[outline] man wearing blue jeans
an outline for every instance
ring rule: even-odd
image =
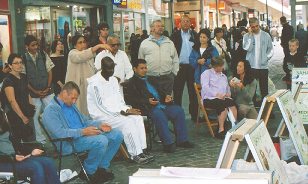
[[[130,105],[141,110],[142,115],[148,115],[151,119],[155,125],[158,131],[159,136],[163,143],[163,150],[166,152],[171,153],[175,151],[175,145],[168,127],[168,121],[171,120],[175,127],[176,142],[176,146],[186,148],[192,148],[193,144],[188,141],[187,128],[185,122],[185,117],[183,109],[179,106],[173,104],[173,98],[169,95],[163,95],[164,93],[160,89],[156,89],[148,80],[146,75],[147,69],[146,61],[142,59],[138,59],[133,62],[133,67],[135,74],[129,81],[126,89],[124,88],[125,101]]]
[[[43,114],[43,124],[50,133],[52,138],[72,137],[75,151],[79,152],[88,151],[88,156],[84,161],[84,167],[92,183],[96,183],[105,182],[114,178],[113,173],[107,171],[110,165],[110,162],[118,150],[123,140],[123,136],[120,131],[115,129],[111,131],[111,127],[106,123],[91,120],[84,116],[80,112],[74,104],[77,100],[80,93],[78,85],[71,81],[64,85],[58,97],[55,97],[46,108]],[[65,142],[63,144],[63,154],[70,154],[73,150],[71,143]],[[85,179],[84,173],[80,173],[80,178]]]

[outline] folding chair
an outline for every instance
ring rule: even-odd
[[[59,177],[62,167],[62,158],[64,157],[73,155],[76,159],[82,171],[83,173],[84,171],[86,178],[88,184],[90,180],[85,170],[82,162],[87,156],[87,152],[79,152],[75,151],[75,148],[73,142],[72,144],[73,139],[72,137],[58,138],[54,139],[51,137],[49,132],[44,125],[41,120],[41,118],[39,118],[39,122],[48,139],[52,144],[54,148],[55,153],[57,153],[53,156],[59,159],[58,168]],[[73,149],[73,151],[71,154],[67,155],[63,155],[62,153],[63,147],[63,141],[70,142]],[[58,149],[55,143],[56,143],[58,142],[60,143],[59,150]],[[73,177],[72,179],[74,179]]]
[[[213,138],[215,135],[212,127],[214,126],[218,126],[218,121],[216,120],[211,120],[209,119],[207,111],[215,112],[214,111],[216,110],[204,107],[202,98],[201,97],[201,85],[194,83],[194,86],[198,102],[198,109],[196,121],[196,126],[199,126],[199,121],[200,113],[202,113],[204,117],[205,121],[204,123],[208,126],[209,131]]]
[[[122,143],[119,150],[121,154],[126,160],[130,158],[128,153],[123,144],[124,143]],[[64,84],[60,81],[57,81],[57,84],[62,88]],[[66,140],[62,140],[61,145],[62,147],[62,142]],[[55,146],[54,142],[51,141],[53,144]],[[46,132],[46,128],[44,131]],[[48,134],[47,134],[48,136],[50,135]],[[59,142],[59,141],[60,140],[56,141]],[[42,124],[41,121],[40,123]]]
[[[215,135],[212,128],[213,126],[217,126],[218,125],[218,121],[217,119],[213,120],[210,120],[208,116],[208,112],[212,114],[216,114],[216,112],[214,109],[208,108],[204,106],[203,101],[201,97],[201,90],[202,88],[200,84],[198,84],[194,83],[194,86],[197,97],[198,103],[198,110],[196,122],[196,126],[199,126],[199,120],[200,112],[202,112],[204,116],[205,122],[207,125],[209,129],[210,133],[213,136],[211,137],[215,137]],[[231,123],[232,127],[234,126],[236,121],[234,116],[231,110],[229,109],[228,108],[227,120]]]

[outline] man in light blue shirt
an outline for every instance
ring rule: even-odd
[[[191,115],[192,120],[195,121],[197,117],[197,100],[194,89],[193,85],[194,81],[194,69],[189,63],[189,57],[192,51],[192,47],[195,43],[196,33],[195,31],[190,29],[191,24],[190,19],[187,15],[184,15],[181,20],[181,30],[176,32],[172,36],[172,41],[174,42],[179,58],[180,63],[179,70],[176,77],[175,77],[173,90],[174,96],[174,102],[181,107],[182,103],[182,97],[185,84],[186,83],[188,89],[189,99],[189,111]]]

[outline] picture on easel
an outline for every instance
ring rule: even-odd
[[[295,102],[299,115],[301,118],[303,122],[303,124],[308,124],[308,68],[293,68],[292,71],[292,94],[295,94],[299,87],[300,83],[302,83],[302,85],[298,94],[298,100]]]
[[[273,179],[273,183],[276,184],[287,184],[288,180],[286,172],[283,166],[277,153],[267,129],[263,121],[260,121],[255,127],[252,131],[249,132],[245,135],[245,139],[247,143],[259,170],[273,170],[274,172]]]
[[[302,165],[307,165],[308,163],[308,138],[301,118],[296,107],[294,100],[293,100],[291,92],[287,92],[277,98],[277,101],[285,123],[289,131],[290,136],[292,140],[300,161]]]

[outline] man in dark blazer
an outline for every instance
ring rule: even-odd
[[[197,113],[197,100],[193,84],[194,82],[194,71],[193,67],[189,63],[189,57],[192,50],[192,46],[195,44],[197,35],[195,31],[190,29],[191,24],[190,19],[186,14],[181,19],[181,30],[174,33],[171,37],[172,41],[173,41],[177,51],[179,58],[180,63],[179,70],[176,77],[175,76],[173,91],[174,96],[174,100],[177,105],[182,105],[182,97],[185,84],[186,83],[188,91],[189,97],[189,112],[193,121],[196,121]]]
[[[133,107],[141,110],[141,114],[147,116],[151,119],[155,126],[158,132],[160,138],[163,143],[163,148],[164,152],[171,153],[175,151],[175,146],[185,148],[192,148],[193,144],[188,141],[187,128],[185,122],[185,117],[184,110],[179,106],[174,104],[171,95],[163,95],[164,93],[155,88],[148,80],[146,75],[147,69],[146,61],[142,59],[138,59],[133,62],[133,68],[135,73],[133,77],[129,80],[124,89],[124,95],[126,103]],[[174,142],[171,134],[168,127],[168,123],[169,119],[175,125],[176,145]]]

